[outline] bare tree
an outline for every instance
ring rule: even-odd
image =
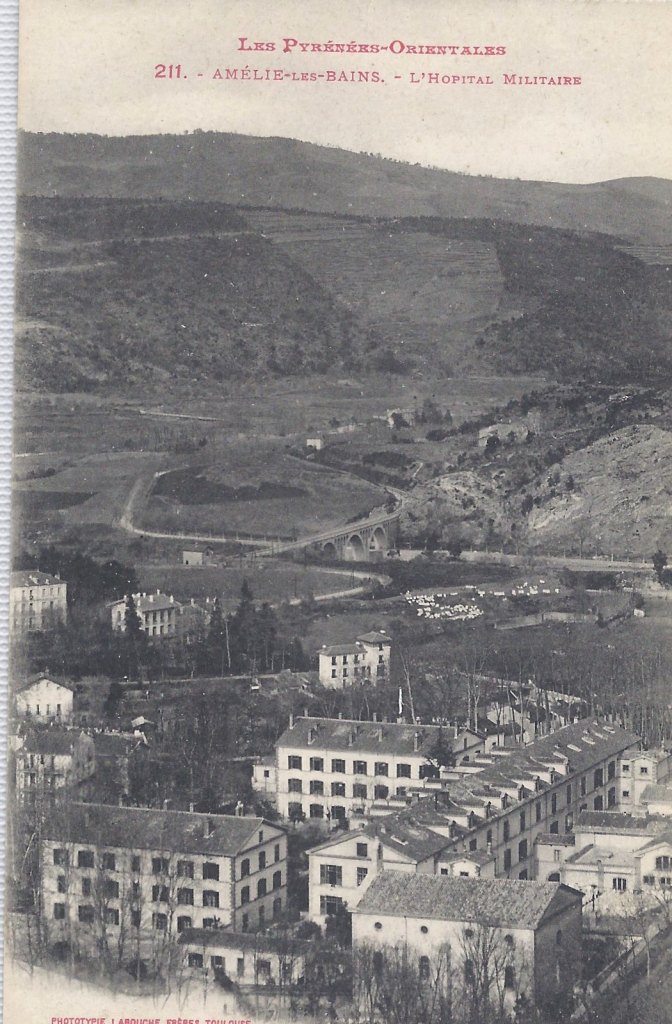
[[[446,944],[433,951],[432,957],[421,955],[416,949],[405,944],[397,946],[380,946],[368,943],[357,944],[354,954],[353,1002],[358,1019],[366,1024],[383,1020],[388,1024],[406,1024],[410,1021],[421,1021],[425,1024],[450,1024],[453,1020],[453,982],[450,946]]]

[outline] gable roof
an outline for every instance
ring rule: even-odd
[[[372,820],[361,830],[338,833],[320,844],[308,850],[309,855],[337,846],[345,841],[354,839],[361,842],[371,840],[415,863],[419,863],[435,856],[453,843],[453,839],[440,835],[403,813]]]
[[[386,633],[379,631],[370,631],[370,632],[357,636],[358,641],[365,644],[376,644],[383,643],[381,644],[391,645],[391,637]]]
[[[74,692],[74,685],[55,679],[47,673],[38,673],[20,681],[14,685],[14,692],[17,694],[22,693],[28,690],[32,687],[44,681],[50,682],[55,685],[72,693]]]
[[[13,588],[27,588],[39,586],[66,585],[66,582],[55,575],[42,572],[37,570],[12,571],[10,578],[10,586]]]
[[[482,924],[486,926],[536,929],[544,919],[567,907],[581,905],[583,894],[567,886],[555,883],[503,879],[479,879],[438,875],[412,874],[386,870],[376,876],[353,912],[357,915],[396,916],[433,919]]]
[[[301,747],[313,746],[318,749],[327,749],[342,752],[378,754],[383,761],[386,756],[412,754],[422,757],[433,751],[437,738],[442,734],[448,746],[456,744],[453,729],[436,725],[412,725],[405,723],[378,722],[314,717],[300,717],[281,735],[276,746]],[[470,729],[460,729],[457,739],[470,735],[480,740]],[[464,753],[461,749],[455,753]]]
[[[268,822],[262,818],[223,815],[94,804],[73,803],[51,816],[45,824],[43,835],[47,839],[91,845],[215,856],[233,856],[249,845],[256,845],[256,832],[264,827],[284,831],[284,827]]]
[[[637,835],[655,834],[665,830],[670,824],[670,819],[666,816],[642,814],[636,815],[625,812],[613,811],[584,811],[579,814],[574,826],[574,832],[593,831],[604,833],[625,833]]]
[[[363,647],[355,642],[345,642],[328,646],[324,646],[317,652],[321,656],[334,656],[352,654],[364,654]]]
[[[32,753],[54,755],[70,755],[76,742],[82,735],[81,731],[61,729],[52,727],[29,732],[26,736],[24,743],[17,753]]]
[[[641,795],[641,802],[645,803],[649,801],[660,802],[672,802],[672,786],[670,783],[660,784],[649,783],[644,789]]]

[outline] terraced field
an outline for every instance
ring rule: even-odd
[[[493,316],[498,308],[503,282],[494,244],[476,239],[452,238],[415,230],[393,231],[378,223],[325,216],[269,210],[245,212],[250,224],[308,270],[323,285],[370,325],[379,329],[391,341],[411,341],[426,337],[426,331],[448,334],[454,326],[483,321]]]

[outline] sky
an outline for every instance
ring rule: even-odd
[[[19,124],[27,130],[127,135],[205,129],[265,136],[283,136],[474,174],[569,182],[587,182],[627,176],[672,177],[672,77],[669,73],[669,43],[672,38],[672,3],[546,0],[371,0],[357,3],[347,0],[95,0],[21,0]],[[283,54],[284,38],[310,43],[372,43],[393,48],[376,53],[301,52],[299,45]],[[504,55],[409,53],[409,46],[505,47]],[[375,71],[383,82],[296,81],[292,76]],[[504,75],[581,78],[581,85],[505,85]],[[433,82],[427,75],[491,78],[492,84]],[[154,78],[157,64],[180,65],[180,78]],[[239,39],[275,45],[275,50],[240,51]],[[246,70],[262,76],[261,81],[241,77]],[[282,72],[282,80],[264,79]]]

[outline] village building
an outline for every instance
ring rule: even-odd
[[[364,829],[345,832],[340,831],[321,844],[309,850],[309,918],[323,925],[328,916],[335,914],[342,908],[352,911],[357,905],[376,875],[383,870],[394,870],[409,873],[436,873],[441,853],[451,845],[451,840],[414,821],[411,817],[399,815],[376,822],[370,822]]]
[[[235,933],[226,928],[221,929],[189,929],[180,934],[178,944],[184,955],[184,966],[197,978],[202,978],[208,982],[216,980],[233,984],[243,989],[270,986],[277,992],[302,983],[305,976],[307,954],[310,948],[309,942],[266,934]]]
[[[96,765],[95,784],[92,788],[93,797],[104,786],[107,797],[117,799],[121,798],[128,794],[130,789],[130,770],[133,757],[143,755],[148,749],[148,744],[144,735],[138,735],[105,731],[96,731],[91,735],[94,745]]]
[[[212,604],[208,597],[202,607],[193,599],[183,604],[176,601],[173,596],[158,591],[154,593],[140,593],[132,595],[141,630],[151,639],[165,639],[179,637],[186,639],[199,636],[206,630],[210,620]],[[123,599],[110,604],[112,629],[116,632],[126,632],[127,599]]]
[[[593,914],[629,913],[632,909],[630,897],[638,893],[654,904],[662,889],[672,897],[672,825],[668,818],[614,811],[588,812],[579,815],[572,834],[565,836],[540,835],[535,848],[538,877],[551,881],[560,881],[583,891]]]
[[[60,723],[69,721],[73,715],[74,695],[73,688],[68,684],[56,681],[44,674],[39,674],[17,685],[15,695],[15,705],[17,717],[39,723]]]
[[[191,547],[182,550],[182,564],[186,566],[201,566],[205,565],[212,554],[212,548],[205,548]]]
[[[12,572],[10,576],[9,611],[9,627],[11,636],[18,636],[27,632],[51,629],[66,622],[67,618],[67,583],[58,576],[34,570]]]
[[[511,1012],[521,995],[540,1006],[556,1004],[570,996],[581,975],[582,894],[569,887],[551,883],[436,876],[385,871],[377,875],[353,912],[353,948],[358,1002],[369,999],[379,977],[381,985],[388,983],[385,976],[401,952],[404,964],[415,963],[419,979],[436,982],[442,972],[453,1003],[463,999],[473,1010],[487,1001],[505,1013]],[[361,977],[369,971],[374,977]],[[366,1013],[366,1005],[357,1008]]]
[[[392,644],[390,636],[383,631],[373,631],[360,635],[355,641],[321,647],[318,653],[320,684],[330,688],[341,689],[369,681],[377,682],[389,678]]]
[[[92,738],[87,733],[55,727],[46,728],[29,731],[16,751],[16,785],[19,798],[28,802],[54,795],[56,791],[68,786],[76,786],[92,776],[95,770],[95,750]]]
[[[656,815],[672,816],[672,783],[666,784],[650,784],[645,787],[641,794],[640,803],[641,808],[649,814]]]
[[[351,800],[364,798],[354,785],[373,787],[373,798],[365,809],[369,822],[405,811],[418,823],[453,841],[447,854],[477,856],[471,867],[457,867],[458,872],[524,880],[536,877],[535,842],[544,833],[559,836],[571,833],[577,816],[584,811],[617,808],[619,756],[635,754],[639,741],[636,736],[610,723],[592,719],[566,726],[525,746],[509,747],[456,757],[456,766],[434,771],[429,762],[417,763],[413,776],[395,797],[376,792],[378,758],[362,758],[355,752],[343,757],[350,734],[354,742],[360,734],[347,732],[352,723],[334,723],[345,726],[339,757],[331,744],[329,749],[338,770],[345,763],[347,774],[343,781],[351,822],[366,822]],[[301,743],[290,748],[293,732],[290,728],[279,741],[277,756],[279,809],[289,817],[308,807],[308,816],[319,817],[310,803],[329,791],[326,780],[319,791],[312,783],[334,778],[339,772],[328,773],[331,762],[321,750],[322,737],[315,731],[311,748],[303,734]],[[360,723],[369,744],[377,723]],[[358,769],[365,763],[369,774],[360,781],[353,768],[356,760]],[[294,727],[310,728],[314,720],[302,719]],[[333,803],[324,813],[334,818]],[[455,752],[459,752],[460,738],[453,740]],[[447,860],[445,867],[454,873]]]
[[[672,753],[662,750],[643,750],[637,752],[630,758],[623,758],[620,762],[620,773],[622,781],[621,791],[619,797],[619,808],[626,810],[639,807],[643,802],[644,793],[650,785],[664,785],[672,780]]]
[[[205,814],[97,804],[72,803],[45,822],[41,844],[41,882],[44,919],[48,926],[50,941],[67,940],[88,949],[100,943],[102,927],[111,939],[132,938],[137,945],[151,947],[157,939],[166,940],[184,931],[229,926],[236,931],[261,929],[285,909],[287,898],[287,838],[285,829],[262,818]]]
[[[177,633],[178,616],[181,606],[175,601],[173,595],[167,595],[158,591],[154,593],[138,593],[132,595],[141,630],[149,637],[174,637]],[[126,632],[127,626],[126,621],[127,603],[126,598],[112,603],[110,607],[112,627],[115,632]]]
[[[252,783],[253,789],[267,799],[273,802],[275,801],[277,786],[277,779],[276,760],[275,755],[268,755],[261,757],[257,757],[252,767]]]
[[[404,801],[413,787],[424,787],[430,780],[439,778],[440,768],[428,760],[444,742],[454,750],[459,761],[468,761],[484,751],[484,739],[469,729],[451,730],[436,726],[414,726],[406,724],[305,717],[295,719],[291,717],[289,727],[276,743],[276,806],[282,816],[291,820],[305,817],[320,821],[344,821],[352,816],[362,816],[378,804],[390,810],[398,809],[394,801]]]

